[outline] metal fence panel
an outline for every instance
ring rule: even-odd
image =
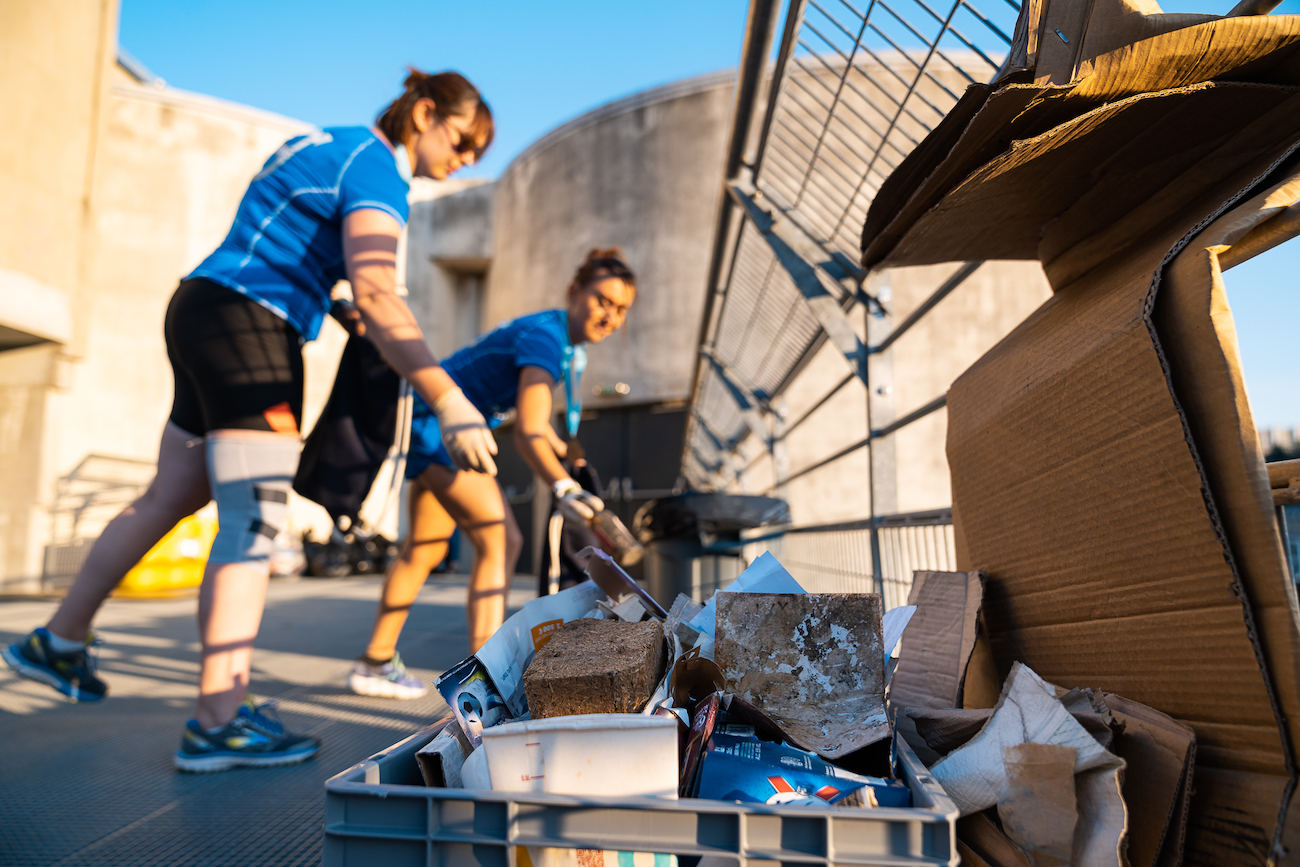
[[[865,0],[791,0],[782,26],[774,26],[777,4],[752,0],[715,247],[681,472],[696,490],[744,490],[745,480],[760,476],[779,493],[784,481],[843,471],[839,459],[943,407],[942,394],[897,418],[868,419],[862,441],[825,447],[825,454],[801,455],[801,466],[791,467],[782,450],[788,435],[846,388],[870,388],[870,339],[894,341],[874,332],[861,313],[885,314],[887,300],[865,292],[859,261],[859,238],[869,205],[885,179],[955,104],[968,85],[993,79],[1006,56],[1019,7],[1015,0],[986,0],[983,9],[966,0]],[[858,522],[796,529],[751,540],[745,548],[748,559],[770,549],[810,591],[883,591],[887,608],[905,601],[913,570],[956,568],[950,512],[881,517],[869,476]],[[786,418],[780,401],[828,340],[844,356],[849,369],[824,386],[825,396],[807,400],[799,418]],[[971,263],[933,293],[921,310],[901,322],[900,335],[957,287],[979,264]],[[760,80],[772,33],[782,32],[773,78],[764,97]]]

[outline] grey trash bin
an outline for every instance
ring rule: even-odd
[[[680,592],[703,602],[717,590],[734,580],[743,569],[741,531],[758,527],[791,523],[788,505],[784,500],[764,496],[699,493],[688,493],[651,501],[637,515],[636,530],[646,547],[643,583],[650,594],[667,609]]]

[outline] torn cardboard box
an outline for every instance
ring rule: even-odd
[[[1078,723],[1052,694],[1051,689],[1028,667],[1016,663],[1004,687],[1003,693],[987,724],[971,741],[946,756],[930,770],[965,815],[995,805],[1008,782],[1003,749],[1023,743],[1036,743],[1070,747],[1075,750],[1075,773],[1101,767],[1122,766],[1122,762],[1108,752]]]
[[[891,735],[884,705],[884,666],[880,596],[873,594],[815,594],[719,593],[715,598],[717,608],[715,658],[730,691],[770,715],[796,743],[829,758],[838,758]]]
[[[462,788],[463,784],[461,771],[465,760],[474,749],[464,734],[454,716],[436,723],[437,735],[416,753],[416,759],[426,785],[431,787],[452,788]]]
[[[1127,856],[1132,867],[1164,867],[1181,863],[1191,798],[1196,748],[1195,734],[1191,728],[1153,709],[1113,694],[1105,693],[1101,696],[1122,729],[1110,749],[1127,763],[1123,784],[1123,794],[1130,813],[1130,830]]]
[[[916,610],[902,635],[898,665],[890,679],[889,702],[891,708],[941,709],[961,707],[967,668],[976,642],[977,622],[983,595],[982,578],[978,572],[915,571],[908,601]],[[923,761],[932,764],[940,756],[930,751],[925,740],[918,736],[911,718],[895,710],[891,715],[900,732]]]
[[[1021,659],[1054,683],[1111,690],[1192,725],[1198,742],[1184,860],[1196,864],[1300,863],[1297,749],[1300,744],[1300,634],[1296,598],[1275,527],[1271,490],[1244,387],[1221,269],[1296,232],[1294,154],[1300,141],[1300,18],[1287,16],[1214,19],[1169,30],[1149,6],[1050,1],[1025,4],[1023,32],[1043,33],[1044,22],[1072,21],[1083,53],[1048,57],[1046,39],[1032,61],[1042,68],[969,91],[959,107],[901,166],[875,200],[863,232],[865,264],[887,266],[998,258],[1041,260],[1055,295],[954,383],[947,397],[948,440],[959,567],[987,572],[983,615],[996,676]]]

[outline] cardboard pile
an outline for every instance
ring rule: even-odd
[[[985,573],[982,625],[961,695],[965,708],[995,707],[1016,662],[1056,685],[1093,689],[1125,729],[1115,742],[1131,741],[1169,759],[1129,768],[1125,786],[1159,786],[1158,809],[1187,814],[1185,849],[1162,847],[1150,828],[1132,833],[1128,857],[1135,863],[1276,864],[1300,861],[1297,754],[1300,743],[1300,632],[1295,589],[1287,572],[1272,509],[1297,487],[1282,468],[1270,480],[1250,413],[1221,271],[1300,232],[1300,17],[1172,16],[1141,0],[1037,0],[1023,4],[1007,73],[990,85],[976,85],[880,188],[863,229],[864,263],[873,267],[1003,258],[1040,260],[1055,295],[959,378],[947,395],[948,440],[959,567]],[[1163,721],[1181,719],[1196,735],[1195,767],[1189,780],[1175,760],[1187,741]],[[1058,768],[1065,759],[1036,753],[1010,757],[1017,768]],[[1111,691],[1145,706],[1136,713],[1104,698]]]

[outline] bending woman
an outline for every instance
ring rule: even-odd
[[[587,521],[604,507],[600,499],[582,490],[561,465],[567,448],[552,428],[552,387],[564,382],[568,399],[568,428],[575,432],[580,412],[578,389],[587,343],[598,343],[620,328],[636,295],[635,278],[618,249],[592,250],[569,286],[566,308],[529,314],[500,327],[444,360],[443,367],[483,415],[498,415],[517,408],[513,442],[532,470],[552,488],[562,512],[572,520]],[[406,671],[395,648],[411,607],[431,570],[444,558],[452,531],[459,526],[475,548],[476,558],[470,580],[467,611],[471,653],[475,653],[503,622],[507,589],[523,540],[509,507],[494,480],[483,475],[458,471],[441,442],[438,417],[417,399],[406,476],[414,481],[410,494],[410,529],[399,559],[387,577],[370,643],[350,675],[350,687],[359,694],[407,699],[424,695],[428,687]]]
[[[289,140],[271,157],[249,185],[227,239],[176,289],[166,313],[164,335],[175,378],[175,402],[161,438],[157,475],[145,493],[107,526],[50,623],[0,652],[17,673],[49,684],[74,701],[101,701],[108,689],[95,673],[90,622],[123,575],[176,523],[215,498],[220,522],[200,591],[198,619],[202,650],[198,703],[173,763],[183,771],[216,771],[232,767],[281,765],[303,760],[319,748],[315,738],[293,735],[247,696],[253,644],[263,613],[273,539],[286,523],[289,492],[299,458],[303,379],[302,343],[315,338],[331,305],[331,287],[342,278],[350,279],[355,303],[338,314],[347,328],[366,333],[386,359],[434,409],[452,459],[486,479],[494,472],[495,444],[482,416],[430,354],[416,321],[395,288],[396,249],[401,228],[408,216],[407,193],[412,175],[443,178],[477,159],[492,139],[492,117],[476,89],[458,73],[426,74],[412,71],[403,94],[379,116],[376,127],[328,128]]]

